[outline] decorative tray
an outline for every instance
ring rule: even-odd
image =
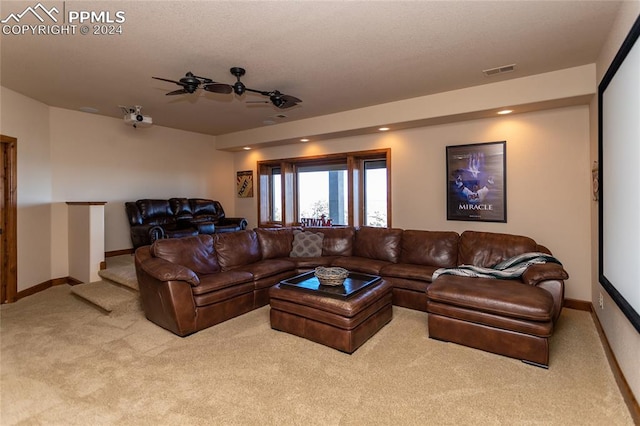
[[[284,280],[280,283],[282,287],[293,288],[309,292],[318,293],[330,297],[345,299],[353,295],[363,289],[375,283],[379,282],[381,278],[378,276],[360,273],[350,272],[348,276],[344,281],[342,285],[334,286],[327,286],[321,285],[313,270],[306,273]]]

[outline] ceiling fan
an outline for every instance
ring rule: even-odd
[[[269,98],[269,101],[257,101],[260,103],[271,103],[278,108],[283,109],[289,108],[295,106],[302,101],[294,96],[283,94],[279,90],[265,91],[248,88],[241,81],[241,77],[246,73],[245,69],[238,67],[232,67],[230,70],[231,74],[235,76],[237,80],[233,85],[217,82],[209,78],[197,76],[191,72],[187,72],[184,77],[177,81],[169,79],[157,77],[152,78],[177,84],[183,88],[166,93],[166,95],[190,94],[195,92],[200,87],[205,90],[211,92],[225,94],[235,93],[236,95],[240,96],[247,92],[256,93]]]

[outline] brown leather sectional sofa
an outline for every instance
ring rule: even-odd
[[[561,311],[564,295],[564,280],[569,276],[558,263],[531,265],[520,279],[500,280],[442,275],[432,284],[431,279],[434,270],[465,264],[488,267],[519,254],[530,252],[551,252],[528,237],[504,234],[467,231],[462,233],[359,227],[332,227],[328,228],[304,228],[305,233],[322,234],[321,244],[314,256],[297,257],[292,251],[300,236],[298,228],[261,228],[230,233],[161,240],[135,250],[135,262],[143,308],[148,319],[180,336],[185,336],[269,303],[269,289],[280,281],[319,266],[340,266],[352,271],[378,275],[392,285],[394,305],[428,312],[429,336],[435,338],[521,359],[542,366],[548,365],[548,338]]]

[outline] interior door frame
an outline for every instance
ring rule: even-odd
[[[4,135],[0,135],[0,149],[2,149],[5,163],[2,166],[3,170],[2,175],[3,184],[2,199],[3,205],[1,221],[2,234],[0,234],[0,244],[2,244],[2,259],[0,259],[2,263],[0,282],[1,282],[1,296],[0,303],[11,303],[16,301],[17,291],[17,173],[16,169],[17,165],[17,138]]]

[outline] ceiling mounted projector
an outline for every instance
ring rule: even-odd
[[[131,125],[135,128],[141,128],[148,127],[152,125],[152,117],[143,115],[141,113],[141,106],[137,105],[133,107],[127,107],[120,105],[120,107],[124,113],[124,121],[127,125]]]

